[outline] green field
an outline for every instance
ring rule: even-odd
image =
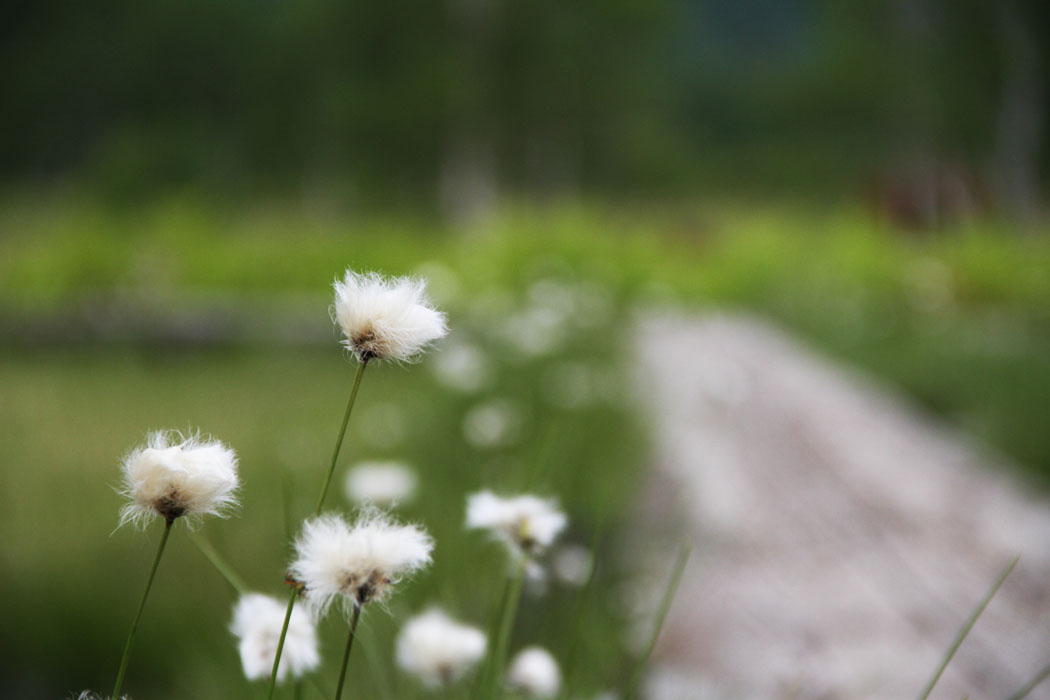
[[[571,517],[567,541],[598,545],[598,574],[589,593],[552,583],[545,597],[527,597],[512,644],[544,643],[568,663],[573,692],[592,693],[622,685],[632,668],[622,639],[627,616],[624,581],[631,567],[616,557],[626,509],[646,463],[646,439],[626,389],[633,316],[664,304],[737,310],[770,317],[835,356],[870,372],[1018,464],[1036,484],[1050,478],[1050,440],[1045,431],[1050,379],[1050,237],[1021,237],[991,223],[921,236],[890,230],[855,212],[723,204],[659,210],[595,207],[511,211],[475,231],[456,231],[422,220],[323,214],[288,205],[225,210],[179,199],[119,212],[91,204],[27,199],[6,202],[0,213],[0,423],[5,448],[0,471],[0,599],[4,599],[0,677],[13,697],[61,697],[85,688],[108,691],[159,529],[115,529],[121,499],[115,492],[120,457],[154,428],[198,426],[238,449],[244,486],[238,515],[200,527],[254,589],[280,594],[289,536],[313,506],[354,372],[327,317],[330,281],[346,267],[430,274],[454,331],[449,343],[471,343],[487,357],[490,382],[477,392],[457,391],[436,380],[437,354],[414,366],[369,368],[336,477],[359,458],[399,458],[416,465],[423,486],[404,516],[425,524],[437,541],[434,567],[404,586],[385,611],[368,613],[350,672],[353,697],[410,697],[417,689],[390,662],[393,635],[404,618],[434,601],[477,625],[488,625],[503,587],[504,564],[498,548],[462,528],[465,494],[477,489],[534,490],[559,497]],[[227,698],[262,694],[242,680],[228,624],[234,595],[184,535],[176,530],[147,609],[125,688],[136,698]],[[472,444],[463,429],[472,410],[494,400],[512,409],[514,428],[498,445]],[[345,627],[331,618],[321,626],[326,660],[317,682],[331,690]],[[200,332],[173,344],[161,325],[173,318]],[[195,323],[218,303],[226,313],[221,324]],[[338,487],[329,497],[330,507],[348,508]],[[301,338],[286,327],[290,319],[302,325]]]

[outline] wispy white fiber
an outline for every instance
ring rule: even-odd
[[[290,566],[290,574],[305,586],[306,600],[318,615],[323,615],[335,601],[340,600],[347,615],[354,607],[385,598],[402,578],[424,568],[430,563],[433,539],[419,526],[399,524],[388,515],[376,509],[364,509],[354,524],[349,524],[339,515],[326,515],[306,521],[302,532],[296,542],[296,558]]]
[[[121,524],[130,523],[144,525],[156,515],[171,521],[180,516],[224,515],[237,503],[236,492],[238,485],[237,458],[233,450],[217,440],[203,438],[197,433],[186,436],[174,431],[159,431],[148,434],[146,445],[137,447],[125,457],[122,465],[123,481],[121,493],[131,500],[121,510]]]
[[[373,360],[411,361],[430,344],[447,334],[446,316],[432,307],[426,294],[425,280],[403,277],[386,278],[376,273],[359,274],[347,269],[343,280],[334,282],[335,298],[332,316],[344,333],[344,345],[362,362]]]
[[[429,687],[449,684],[461,677],[484,656],[486,645],[485,635],[476,628],[456,622],[440,610],[432,609],[409,620],[402,629],[397,640],[397,663],[404,670],[417,676]]]
[[[561,683],[561,675],[557,662],[547,650],[537,646],[532,646],[524,649],[517,654],[511,662],[507,675],[506,682],[509,688],[535,698],[553,698],[558,694]]]
[[[239,640],[238,648],[245,675],[250,680],[268,678],[271,672],[286,612],[286,604],[266,595],[254,593],[242,596],[235,606],[230,630]],[[320,664],[316,628],[308,613],[300,608],[294,608],[290,619],[276,680],[281,683],[290,673],[296,679],[317,668]]]
[[[411,500],[416,490],[417,480],[414,471],[405,464],[394,461],[359,462],[347,472],[344,484],[347,499],[358,504],[391,505],[405,503]]]
[[[486,529],[514,551],[527,555],[539,554],[552,544],[567,524],[567,518],[558,508],[556,501],[526,494],[504,499],[488,490],[469,495],[467,503],[466,526],[471,529]]]

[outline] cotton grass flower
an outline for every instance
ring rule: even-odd
[[[347,614],[373,601],[382,601],[402,578],[426,567],[431,561],[433,541],[423,529],[414,525],[401,525],[386,514],[374,509],[365,509],[351,526],[339,515],[325,515],[306,521],[301,534],[295,543],[296,557],[290,568],[291,576],[304,585],[307,603],[320,615],[325,614],[334,602],[341,601]]]
[[[558,509],[556,501],[526,494],[510,498],[500,497],[490,491],[483,491],[468,496],[466,524],[469,529],[482,529],[490,531],[496,538],[508,546],[511,552],[530,557],[540,554],[550,546],[567,525],[567,517]]]
[[[390,505],[408,502],[414,496],[417,484],[416,476],[412,469],[403,463],[392,461],[360,462],[347,472],[344,484],[346,495],[351,502],[359,504]]]
[[[561,675],[557,662],[547,650],[537,646],[522,649],[513,659],[507,674],[506,683],[509,688],[535,698],[553,698],[558,694],[561,683]]]
[[[463,341],[443,348],[434,359],[433,368],[434,375],[443,386],[462,393],[474,393],[490,385],[494,374],[492,363],[482,349],[475,345]]]
[[[250,680],[266,678],[271,674],[286,611],[286,605],[267,595],[253,593],[242,596],[235,606],[230,630],[239,640],[238,648],[245,675]],[[276,676],[278,682],[282,681],[290,674],[297,679],[320,666],[316,628],[310,616],[301,609],[294,609],[287,630],[283,652]]]
[[[517,438],[524,422],[523,413],[517,404],[507,399],[492,399],[479,404],[470,409],[463,418],[462,427],[465,440],[473,446],[480,449],[488,449],[502,447],[512,444]]]
[[[552,559],[552,568],[558,580],[565,584],[576,587],[583,587],[589,579],[593,570],[594,558],[590,550],[583,546],[576,544],[569,544],[560,547],[554,553]]]
[[[411,361],[430,344],[446,335],[447,328],[445,315],[431,306],[426,294],[426,284],[424,280],[405,277],[386,278],[376,273],[359,274],[347,269],[343,280],[334,282],[335,296],[332,316],[344,333],[344,344],[362,364],[374,360]]]
[[[397,640],[396,662],[404,670],[419,677],[429,687],[447,686],[461,677],[484,656],[486,645],[485,635],[476,628],[456,622],[440,610],[432,609],[409,620],[402,629]]]
[[[224,515],[237,502],[235,493],[238,486],[237,458],[233,450],[217,440],[202,439],[198,433],[185,436],[173,431],[159,431],[149,434],[146,445],[135,448],[123,461],[122,470],[124,479],[121,493],[132,500],[121,509],[121,524],[131,523],[144,525],[158,515],[169,523],[182,516]]]

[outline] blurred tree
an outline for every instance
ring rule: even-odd
[[[797,192],[858,191],[881,172],[910,192],[920,219],[936,219],[946,192],[978,179],[993,185],[999,201],[1017,213],[1034,211],[1042,193],[1048,157],[1046,94],[1050,56],[1050,10],[1039,0],[858,0],[848,3],[819,0],[452,0],[423,4],[399,0],[382,3],[169,0],[80,3],[69,0],[12,0],[0,13],[0,176],[9,181],[82,178],[125,198],[186,184],[229,195],[273,187],[356,201],[394,198],[438,202],[453,216],[468,218],[491,207],[501,193],[558,194],[657,187],[773,187]],[[977,203],[980,185],[973,185],[968,200]]]

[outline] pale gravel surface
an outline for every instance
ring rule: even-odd
[[[656,654],[646,688],[651,700],[856,698],[893,699],[917,697],[959,628],[1003,568],[1019,552],[1022,560],[960,650],[931,697],[1006,698],[1050,660],[1050,507],[992,464],[998,459],[918,412],[901,398],[807,349],[766,323],[740,317],[657,315],[639,323],[637,385],[654,429],[656,449],[638,551],[649,554],[649,570],[664,576],[672,544],[686,534],[696,546]],[[1050,680],[1029,697],[1050,698]]]

